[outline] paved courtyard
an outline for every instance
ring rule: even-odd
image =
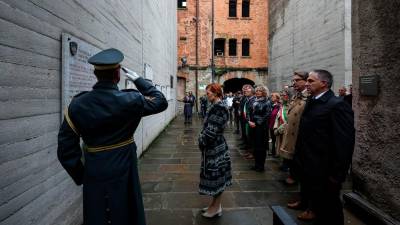
[[[197,144],[197,137],[201,127],[201,119],[194,118],[192,125],[184,125],[183,116],[178,116],[158,137],[139,160],[139,168],[147,220],[147,225],[203,225],[207,224],[242,225],[272,225],[272,216],[271,205],[286,205],[287,201],[295,197],[298,191],[298,186],[288,186],[283,183],[286,174],[279,171],[279,159],[268,157],[266,164],[266,171],[262,173],[255,172],[249,169],[253,162],[252,160],[245,160],[240,153],[238,135],[233,133],[233,129],[230,124],[225,132],[231,155],[233,171],[233,185],[224,192],[222,205],[223,209],[222,217],[214,219],[206,219],[201,216],[200,209],[208,205],[209,197],[198,195],[198,189],[200,161],[200,154]],[[345,211],[346,224],[357,225],[364,224],[347,211]],[[349,181],[344,186],[345,191],[350,191],[351,185]],[[288,210],[290,214],[296,215],[297,211]],[[306,224],[299,221],[295,221],[299,224]]]

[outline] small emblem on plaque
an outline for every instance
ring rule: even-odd
[[[78,44],[75,42],[71,41],[70,43],[69,41],[70,48],[70,52],[72,56],[75,56],[77,52],[78,48]]]

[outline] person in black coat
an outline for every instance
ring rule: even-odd
[[[260,86],[255,89],[255,100],[251,108],[250,118],[249,125],[252,130],[254,135],[252,140],[253,144],[254,152],[255,165],[250,169],[260,172],[264,172],[264,166],[266,158],[266,153],[269,149],[269,145],[268,143],[269,137],[269,133],[268,124],[272,109],[271,103],[267,96],[269,95],[267,90],[264,86]]]
[[[193,107],[195,103],[195,97],[190,90],[187,95],[186,95],[182,101],[184,102],[184,110],[185,124],[190,124],[192,123]]]
[[[205,94],[204,96],[200,97],[200,101],[201,111],[202,118],[205,118],[206,116],[208,106],[208,102],[207,97]]]
[[[233,99],[233,103],[232,108],[233,106],[233,111],[235,127],[236,128],[235,131],[236,134],[239,134],[240,130],[239,131],[240,123],[240,100],[242,96],[240,91],[236,92]]]
[[[88,62],[95,66],[94,72],[98,80],[92,91],[80,93],[74,97],[69,105],[65,110],[65,116],[58,135],[58,147],[57,152],[59,161],[77,185],[83,185],[83,216],[85,225],[113,224],[124,225],[146,225],[137,165],[136,145],[132,137],[142,117],[161,112],[168,108],[168,103],[163,94],[159,91],[149,82],[140,77],[134,72],[123,68],[127,73],[127,77],[134,82],[138,90],[119,90],[117,84],[120,79],[120,63],[123,59],[123,55],[118,49],[107,49],[89,58]],[[83,154],[80,144],[80,138],[84,142]],[[81,158],[84,154],[84,163]]]
[[[315,221],[315,225],[343,225],[344,221],[342,204],[340,198],[341,185],[345,180],[352,158],[355,140],[354,117],[353,112],[349,105],[334,95],[334,93],[331,89],[333,79],[331,73],[325,70],[315,70],[310,72],[307,80],[306,87],[311,96],[307,102],[300,121],[299,132],[296,144],[296,151],[294,157],[294,161],[299,170],[300,180],[306,189],[309,196],[311,207],[314,211],[316,216]],[[298,216],[304,218],[303,213]]]

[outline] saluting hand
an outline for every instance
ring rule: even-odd
[[[133,81],[134,81],[140,77],[137,73],[131,70],[124,67],[120,68],[126,73],[127,78]]]

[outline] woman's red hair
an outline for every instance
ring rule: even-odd
[[[216,83],[211,83],[206,86],[206,90],[208,90],[215,94],[216,96],[217,97],[222,98],[223,96],[223,92],[220,84]]]

